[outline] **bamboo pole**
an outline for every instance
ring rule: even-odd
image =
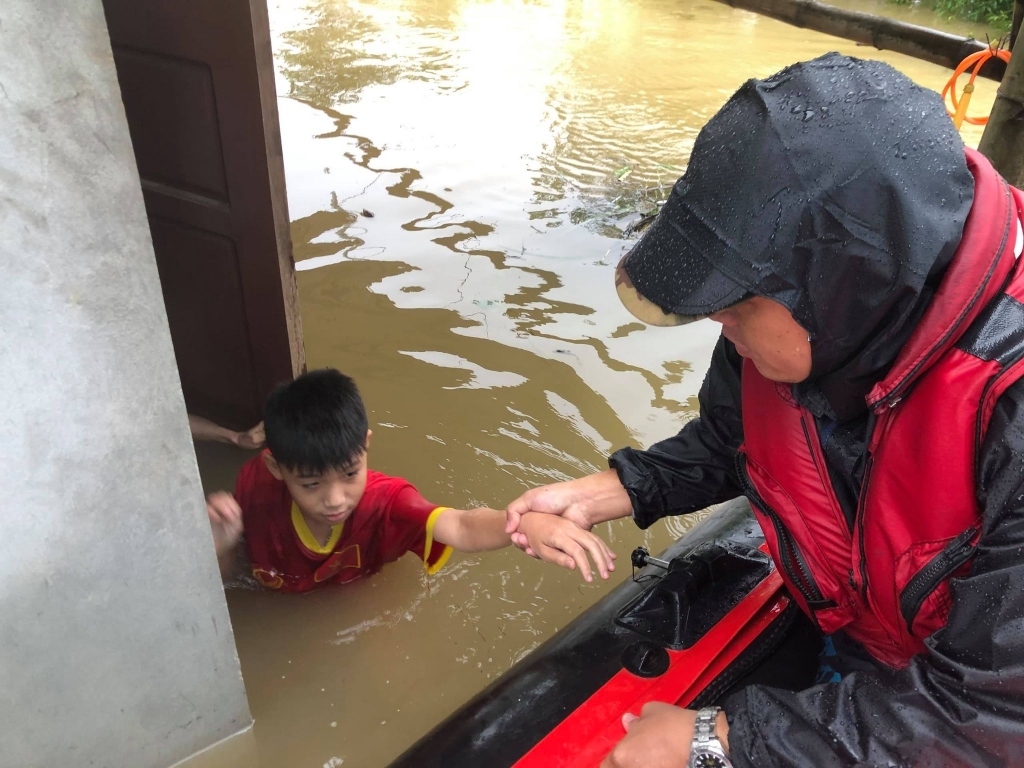
[[[811,0],[717,0],[729,6],[756,12],[797,26],[829,34],[883,50],[890,50],[954,69],[969,55],[986,48],[987,44],[971,38],[967,38],[891,19],[841,9]],[[980,75],[1000,81],[1005,69],[1004,63],[994,58],[982,68]]]
[[[1012,52],[1024,20],[1024,0],[1016,0],[1014,10],[1009,46]]]
[[[979,145],[979,151],[985,155],[1004,178],[1018,188],[1024,188],[1024,44],[1017,45],[999,89],[987,124]],[[1019,40],[1020,19],[1024,13],[1024,0],[1016,0],[1014,20],[1016,36]]]

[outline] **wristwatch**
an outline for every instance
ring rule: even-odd
[[[691,748],[688,768],[732,768],[732,764],[725,752],[715,732],[717,715],[721,710],[717,707],[709,707],[699,710],[695,721],[694,736]]]

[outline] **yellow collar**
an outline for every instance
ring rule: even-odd
[[[297,505],[293,502],[291,513],[292,524],[302,543],[308,550],[316,554],[330,554],[336,546],[341,536],[344,527],[344,523],[332,527],[330,535],[326,543],[322,546],[310,530],[306,521]]]

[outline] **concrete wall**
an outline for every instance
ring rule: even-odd
[[[208,526],[139,185],[100,0],[5,0],[0,6],[0,534],[0,766],[144,768],[169,765],[200,748],[248,727],[251,722]]]

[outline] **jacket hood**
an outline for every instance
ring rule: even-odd
[[[709,122],[698,137],[688,167],[650,233],[651,248],[640,242],[626,265],[637,291],[669,313],[698,314],[716,298],[703,296],[712,274],[716,285],[733,284],[732,294],[769,297],[787,307],[812,338],[812,374],[793,391],[813,411],[845,421],[866,411],[865,395],[884,377],[924,313],[958,247],[974,195],[974,181],[966,163],[964,146],[937,93],[920,87],[887,64],[831,54],[789,67],[763,81],[749,80]]]
[[[813,410],[846,422],[866,411],[866,394],[885,376],[927,309],[959,244],[973,200],[974,182],[966,163],[963,144],[937,93],[920,87],[887,64],[831,55],[785,70],[764,83],[748,86],[771,96],[760,100],[775,107],[763,114],[761,129],[786,138],[766,163],[779,163],[785,170],[767,175],[784,178],[791,208],[754,262],[762,267],[761,278],[750,291],[783,303],[811,336],[812,368],[810,379],[793,388],[796,396]],[[804,123],[808,110],[815,116]]]

